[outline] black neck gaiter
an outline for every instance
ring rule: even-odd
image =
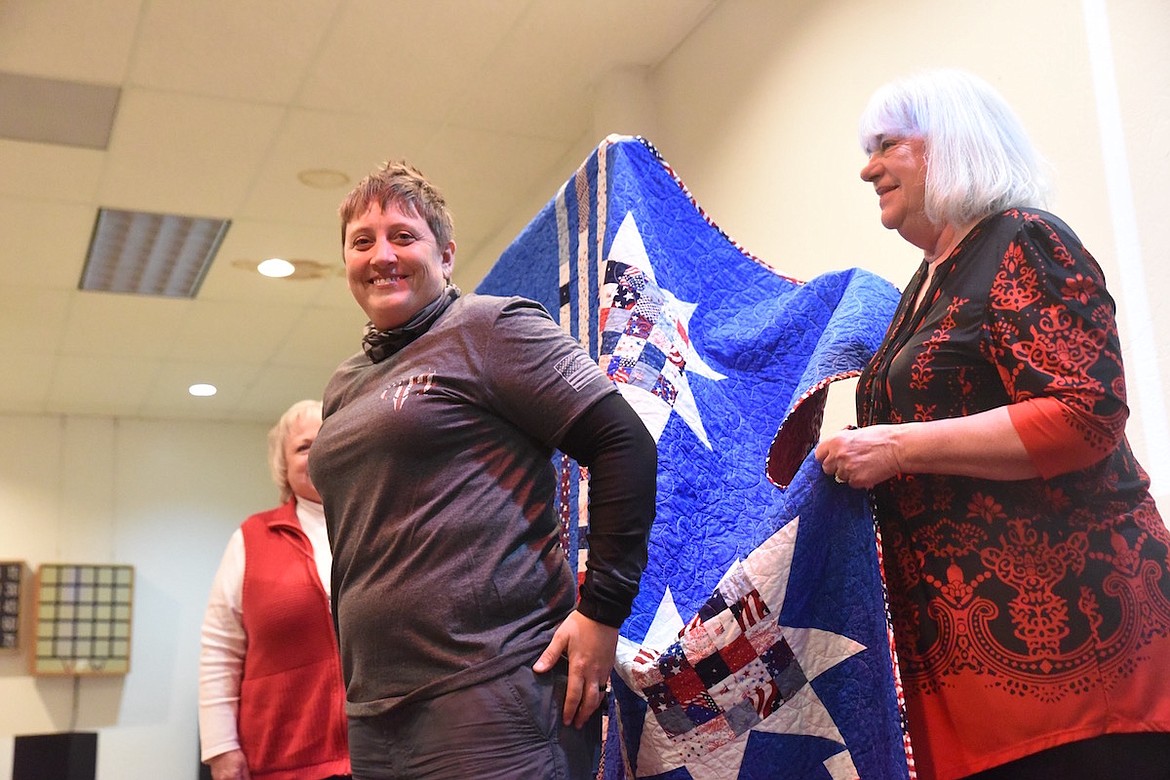
[[[362,342],[363,349],[372,362],[377,363],[394,354],[425,333],[461,293],[458,287],[450,282],[440,295],[402,326],[379,331],[372,322],[367,324]]]

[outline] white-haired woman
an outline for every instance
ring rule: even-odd
[[[308,453],[322,423],[322,402],[307,399],[291,406],[268,434],[268,456],[273,479],[280,489],[281,506],[249,517],[231,537],[214,580],[202,630],[200,665],[199,712],[202,760],[211,767],[213,780],[316,780],[348,777],[350,772],[341,670],[331,615],[329,593],[331,558],[321,500],[307,473]]]
[[[1148,491],[1149,481],[1127,444],[1125,384],[1114,308],[1101,269],[1068,226],[1042,209],[1047,191],[1040,160],[1011,109],[990,86],[970,74],[944,69],[893,82],[875,92],[859,124],[867,161],[860,175],[878,194],[882,224],[922,251],[922,263],[907,287],[886,337],[857,386],[858,427],[824,439],[815,452],[826,474],[857,488],[873,488],[914,756],[923,780],[1035,778],[1170,778],[1170,536]]]

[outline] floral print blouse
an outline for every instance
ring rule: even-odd
[[[911,735],[921,777],[955,778],[1056,745],[1110,731],[1170,730],[1170,537],[1149,493],[1149,481],[1123,435],[1128,410],[1114,307],[1099,266],[1064,222],[1045,212],[1012,210],[982,220],[938,267],[919,306],[914,306],[927,276],[925,263],[909,284],[884,342],[858,383],[858,419],[863,425],[935,420],[969,415],[997,407],[1044,399],[1059,400],[1057,424],[1073,441],[1065,449],[1042,446],[1046,427],[1024,414],[1011,417],[1043,477],[1001,481],[945,475],[903,474],[876,486],[873,495]],[[1130,690],[1142,700],[1123,701]]]

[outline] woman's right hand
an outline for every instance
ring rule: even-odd
[[[212,780],[251,780],[246,760],[242,750],[237,749],[219,755],[212,758],[207,762],[211,770]]]

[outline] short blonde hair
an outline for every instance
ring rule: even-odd
[[[280,492],[280,501],[282,505],[292,498],[293,492],[287,476],[288,466],[285,454],[285,444],[293,425],[302,420],[311,419],[319,422],[322,418],[322,402],[318,400],[302,400],[289,407],[274,426],[268,431],[268,458],[271,475]]]

